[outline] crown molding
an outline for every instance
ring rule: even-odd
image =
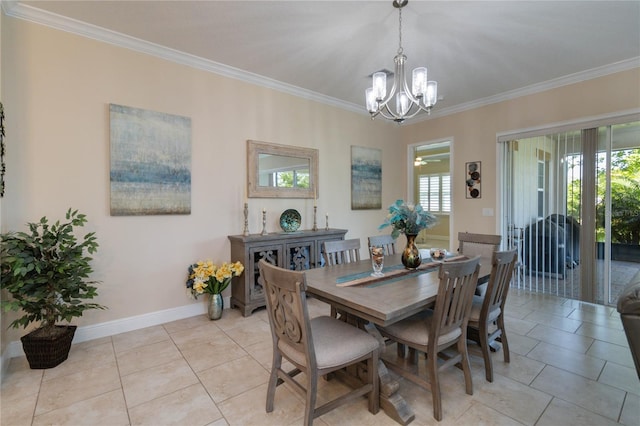
[[[640,121],[640,108],[634,108],[632,109],[619,111],[593,116],[582,117],[578,119],[549,123],[543,125],[519,129],[514,129],[496,134],[497,142],[503,142],[512,140],[539,136],[541,134],[546,134],[566,132],[572,131],[578,129],[584,129]]]
[[[6,2],[2,0],[2,7],[6,15],[31,22],[135,51],[147,54],[179,64],[206,71],[230,78],[282,92],[306,99],[363,114],[368,114],[363,106],[347,102],[299,87],[213,61],[143,40],[77,20],[13,1]]]
[[[432,110],[432,114],[412,120],[414,123],[461,112],[525,96],[530,95],[565,86],[632,69],[636,68],[640,68],[640,57],[630,58],[630,59],[564,76],[554,79],[524,87],[474,101],[450,107]]]
[[[369,115],[364,106],[341,100],[253,73],[143,40],[30,6],[15,0],[0,0],[5,15],[25,20],[60,30],[150,55],[176,63],[281,92],[364,115]],[[470,102],[443,108],[434,109],[430,115],[422,114],[405,122],[406,125],[453,114],[513,99],[635,68],[640,68],[640,56],[630,59],[557,78]]]

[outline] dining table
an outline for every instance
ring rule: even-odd
[[[414,270],[407,269],[401,264],[401,254],[385,256],[382,278],[371,276],[372,264],[370,259],[306,270],[307,294],[331,305],[337,311],[359,319],[359,324],[380,341],[382,353],[386,343],[375,326],[388,326],[420,312],[432,306],[438,293],[439,281],[438,273],[441,261],[434,261],[429,257],[424,258],[419,268]],[[389,372],[381,357],[378,367],[378,374],[380,382],[380,407],[392,418],[402,425],[408,424],[416,418],[413,411],[399,393],[399,382]],[[491,269],[490,260],[481,258],[480,276],[488,275]],[[443,262],[464,259],[464,256],[451,256]]]

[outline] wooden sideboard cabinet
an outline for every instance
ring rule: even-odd
[[[231,261],[241,261],[245,267],[243,274],[233,278],[232,285],[231,308],[238,307],[245,317],[249,315],[256,309],[266,304],[262,285],[259,278],[258,262],[263,259],[272,264],[293,270],[305,270],[325,265],[322,253],[323,241],[343,240],[347,230],[339,229],[324,230],[315,231],[307,230],[292,232],[270,233],[266,235],[252,234],[248,236],[238,235],[228,235],[231,245]]]

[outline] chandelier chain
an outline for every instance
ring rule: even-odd
[[[399,41],[398,54],[401,55],[402,55],[403,51],[402,44],[402,8],[399,8]]]

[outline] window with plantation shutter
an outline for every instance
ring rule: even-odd
[[[419,176],[419,202],[424,209],[432,213],[441,214],[450,214],[451,208],[450,175],[446,174],[428,174]]]

